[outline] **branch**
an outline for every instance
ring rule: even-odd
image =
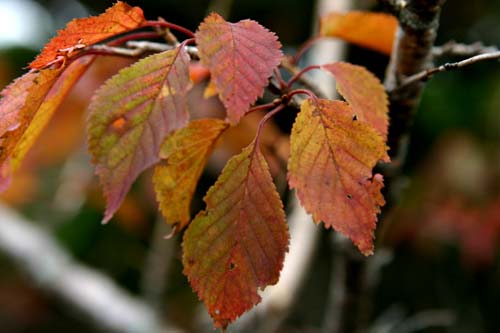
[[[476,55],[495,52],[500,50],[495,46],[484,46],[481,42],[477,42],[472,44],[467,44],[457,43],[453,41],[450,41],[441,46],[435,47],[432,48],[432,54],[434,59],[444,56],[454,56],[471,57]]]
[[[75,262],[55,240],[35,223],[28,222],[5,206],[0,205],[0,248],[14,263],[25,271],[36,283],[38,287],[54,294],[92,319],[103,331],[120,332],[158,332],[162,331],[175,332],[182,332],[178,328],[163,326],[151,308],[125,291],[120,288],[110,279],[101,273]]]
[[[389,91],[390,113],[390,123],[388,139],[391,158],[398,160],[404,159],[402,146],[414,117],[415,110],[420,100],[424,85],[421,82],[398,89],[400,85],[406,78],[424,70],[430,66],[432,58],[432,48],[435,41],[441,8],[446,0],[408,0],[397,12],[399,23],[390,63],[387,70],[386,78],[384,83],[387,91]]]
[[[169,44],[146,41],[129,41],[126,43],[126,47],[117,47],[106,45],[93,45],[88,47],[84,50],[83,54],[88,54],[111,55],[129,57],[138,57],[150,53],[154,53],[166,51],[174,49],[178,46]],[[190,46],[186,46],[186,50],[191,57],[198,59],[198,51],[196,47]]]
[[[500,59],[500,51],[496,51],[496,52],[480,54],[458,62],[450,63],[446,63],[440,66],[430,69],[425,70],[413,75],[408,77],[400,83],[397,89],[402,89],[417,82],[421,81],[425,81],[431,78],[434,74],[462,68],[470,65],[478,63],[483,61],[488,60]]]

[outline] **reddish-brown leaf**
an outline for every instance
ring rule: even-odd
[[[198,215],[191,223],[185,234],[183,242],[183,258],[184,270],[193,288],[204,302],[217,327],[225,327],[243,313],[260,301],[258,289],[277,282],[288,246],[289,236],[282,204],[273,184],[265,159],[254,141],[238,155],[229,160],[215,184],[208,192],[204,199],[207,205],[206,210]]]
[[[322,68],[334,75],[337,83],[337,88],[340,94],[346,99],[353,111],[352,116],[373,126],[385,139],[388,131],[388,99],[384,88],[380,81],[370,72],[363,67],[343,62],[337,62],[335,63],[323,65]]]
[[[58,31],[58,35],[50,40],[45,46],[39,56],[30,64],[30,68],[35,69],[43,68],[60,56],[70,57],[77,54],[83,47],[91,45],[125,32],[139,28],[145,21],[142,10],[138,7],[132,7],[120,1],[118,1],[114,6],[106,10],[106,12],[98,16],[86,18],[75,19],[68,23],[65,29]]]
[[[7,125],[1,127],[0,138],[0,190],[6,189],[10,182],[10,176],[20,165],[26,154],[44,129],[63,100],[77,81],[86,70],[92,61],[94,57],[78,59],[68,67],[65,71],[48,69],[37,72],[31,72],[18,79],[2,92],[3,98],[0,103],[0,123],[4,124],[4,118]]]
[[[219,119],[199,119],[191,122],[188,126],[177,131],[167,138],[162,145],[159,156],[167,161],[157,166],[153,178],[157,199],[160,205],[160,209],[168,224],[177,225],[176,232],[183,229],[190,221],[190,205],[195,189],[206,163],[220,136],[229,125]]]
[[[384,202],[380,190],[383,186],[382,176],[378,175],[372,176],[372,170],[376,163],[385,157],[387,148],[382,137],[370,125],[352,118],[352,110],[346,103],[338,101],[319,100],[317,106],[312,99],[304,101],[291,133],[291,150],[288,168],[289,187],[297,189],[297,194],[302,204],[313,217],[316,223],[323,221],[326,227],[332,227],[350,238],[363,254],[368,255],[373,252],[373,234],[376,222],[376,216]]]
[[[282,56],[281,45],[274,34],[254,21],[250,20],[245,20],[235,23],[226,22],[222,17],[214,13],[206,18],[196,33],[196,41],[198,45],[201,62],[209,68],[216,88],[222,101],[227,109],[228,117],[231,123],[237,123],[250,107],[263,92],[273,71],[279,64]]]
[[[320,25],[320,36],[335,37],[343,39],[347,41],[388,55],[391,54],[395,34],[398,24],[397,19],[393,16],[388,14],[352,11],[353,12],[341,13],[333,12],[321,18]]]
[[[88,143],[96,168],[96,172],[100,177],[107,203],[104,222],[108,222],[118,208],[133,182],[142,171],[159,161],[158,154],[162,143],[170,132],[187,124],[188,118],[186,98],[191,85],[189,78],[189,57],[183,47],[149,56],[122,70],[108,81],[98,90],[89,107],[90,113],[88,125]]]

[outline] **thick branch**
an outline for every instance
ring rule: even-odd
[[[36,283],[41,288],[56,295],[67,303],[72,305],[93,320],[103,331],[112,332],[182,332],[174,327],[163,327],[151,308],[117,286],[112,280],[100,273],[75,262],[56,242],[51,236],[35,224],[28,222],[6,207],[0,204],[0,250],[25,271]]]
[[[424,70],[430,66],[432,55],[432,48],[435,41],[441,7],[445,0],[410,0],[398,11],[399,25],[390,63],[387,70],[385,82],[386,91],[393,92],[389,94],[391,123],[389,129],[388,143],[391,149],[390,153],[393,158],[399,155],[402,138],[408,131],[423,90],[423,83],[419,82],[408,86],[403,89],[398,89],[402,82],[408,77]]]

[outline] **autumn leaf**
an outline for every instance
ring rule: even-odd
[[[43,68],[55,60],[59,56],[64,56],[69,57],[78,53],[81,48],[97,43],[109,38],[141,27],[145,20],[142,10],[138,7],[132,7],[120,1],[118,1],[114,6],[106,10],[106,12],[98,16],[86,18],[75,19],[68,23],[65,29],[58,31],[57,36],[53,38],[47,43],[42,51],[37,57],[29,66],[31,69],[39,69]]]
[[[372,176],[372,169],[378,161],[385,158],[387,148],[382,137],[368,124],[352,118],[352,110],[346,103],[338,101],[319,100],[317,105],[312,99],[304,101],[291,133],[291,150],[288,171],[289,186],[296,189],[301,203],[313,217],[316,223],[323,221],[326,227],[331,227],[349,237],[364,255],[368,255],[373,253],[373,234],[376,222],[376,216],[384,202],[380,190],[383,186],[382,176],[378,175]]]
[[[388,117],[388,99],[384,87],[376,77],[363,67],[343,62],[337,62],[335,63],[323,65],[322,68],[334,75],[337,83],[337,88],[340,94],[346,99],[353,111],[351,116],[370,124],[386,139],[387,137],[389,120]]]
[[[118,208],[133,182],[141,172],[159,160],[158,153],[161,145],[168,133],[187,124],[188,120],[186,97],[191,85],[189,78],[189,57],[183,47],[149,56],[122,70],[108,81],[98,90],[89,107],[90,114],[88,124],[88,145],[104,190],[107,203],[104,222],[108,222]]]
[[[48,69],[37,72],[30,72],[15,81],[2,92],[3,98],[0,102],[0,123],[4,124],[4,118],[6,125],[1,127],[0,138],[0,190],[4,190],[9,184],[12,173],[18,169],[25,156],[48,123],[59,106],[72,88],[94,59],[92,56],[75,60],[65,71]]]
[[[243,20],[236,23],[229,23],[217,14],[213,13],[206,18],[199,28],[195,35],[199,50],[199,55],[202,63],[209,68],[217,91],[223,103],[227,109],[228,117],[231,123],[237,123],[250,107],[263,92],[273,71],[279,64],[282,56],[281,45],[274,34],[254,21],[250,20]]]
[[[186,127],[178,130],[167,138],[160,149],[160,157],[166,159],[165,163],[158,165],[155,169],[153,180],[158,201],[160,205],[160,209],[168,224],[177,225],[176,232],[181,230],[191,221],[190,210],[190,204],[200,176],[210,155],[213,150],[218,139],[229,124],[217,119],[202,119],[193,121]]]
[[[199,214],[191,223],[184,236],[183,245],[183,258],[184,272],[199,297],[205,304],[217,327],[225,327],[243,313],[251,308],[261,300],[257,291],[278,281],[279,275],[288,246],[289,236],[282,204],[272,181],[266,161],[254,141],[239,154],[230,159],[215,184],[210,189],[204,199],[207,205],[205,211]]]
[[[380,52],[387,55],[391,54],[398,23],[397,19],[393,16],[389,14],[355,11],[344,13],[333,12],[321,18],[320,23],[320,36],[335,37],[343,39],[351,43]]]

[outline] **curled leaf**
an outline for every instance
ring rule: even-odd
[[[364,255],[368,255],[373,253],[373,234],[376,222],[376,216],[384,202],[380,190],[383,186],[382,176],[378,175],[372,176],[372,169],[378,161],[385,158],[387,149],[383,139],[370,125],[352,118],[352,111],[346,103],[338,101],[319,100],[317,106],[312,99],[304,101],[291,133],[291,150],[288,171],[289,186],[296,189],[301,203],[313,217],[316,223],[323,221],[326,227],[331,227],[349,237]]]
[[[228,117],[231,123],[237,123],[250,107],[263,92],[274,69],[279,65],[282,55],[281,46],[275,34],[271,32],[253,20],[243,20],[236,23],[227,22],[217,14],[213,13],[206,18],[199,28],[195,35],[199,49],[199,53],[202,64],[208,67],[217,91],[223,103],[227,109]]]
[[[391,54],[396,31],[398,24],[397,19],[390,14],[355,11],[344,13],[333,12],[321,18],[320,23],[320,36],[335,37],[340,38],[357,45],[371,49],[389,55]]]
[[[260,301],[258,289],[277,282],[288,246],[289,236],[282,205],[271,178],[266,161],[254,141],[238,155],[230,159],[216,182],[210,189],[204,199],[207,205],[206,210],[198,215],[191,223],[184,236],[183,247],[183,258],[184,270],[193,288],[204,302],[217,327],[225,327],[243,313]]]
[[[191,85],[188,68],[189,57],[183,47],[179,48],[156,54],[143,59],[124,69],[110,79],[98,90],[89,107],[90,113],[88,124],[88,145],[105,193],[107,204],[104,222],[108,222],[120,205],[133,182],[142,171],[159,161],[158,153],[161,144],[170,132],[187,124],[188,120],[186,97]]]
[[[190,221],[190,204],[200,176],[210,155],[214,148],[217,141],[228,125],[220,119],[201,119],[193,121],[186,127],[178,130],[167,138],[161,147],[160,156],[166,161],[156,167],[153,177],[153,181],[160,209],[168,224],[177,225],[176,232],[182,230]]]

